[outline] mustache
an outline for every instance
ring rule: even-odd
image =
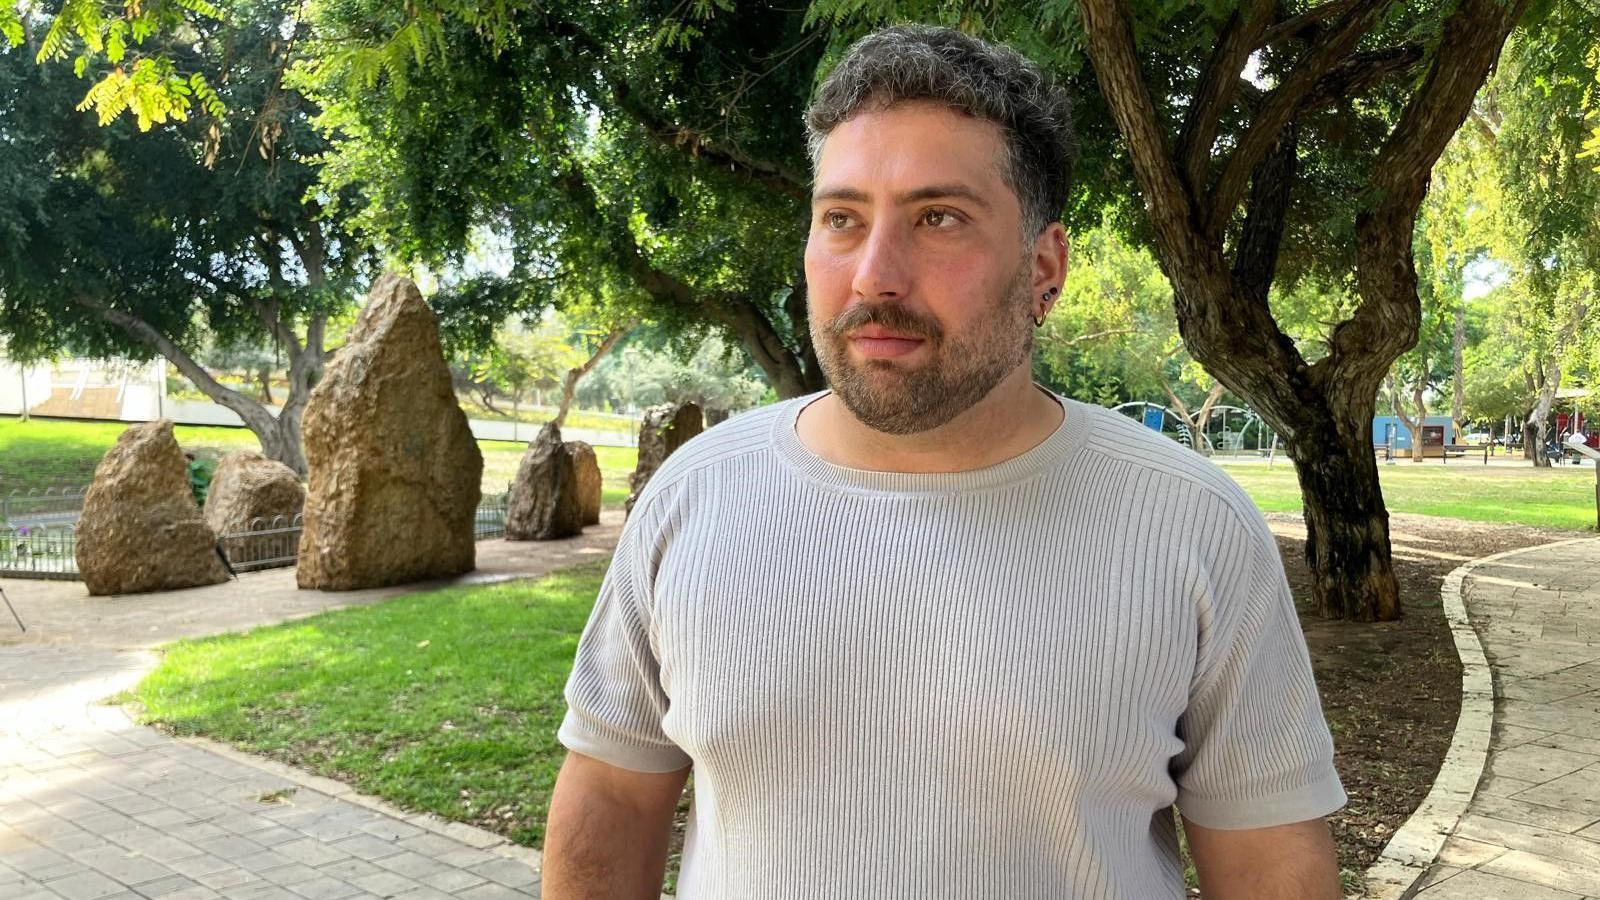
[[[896,332],[937,342],[942,338],[942,330],[936,322],[921,316],[896,303],[858,303],[849,307],[827,323],[827,330],[833,337],[842,337],[850,332],[870,324],[877,325]]]

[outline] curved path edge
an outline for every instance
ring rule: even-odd
[[[1364,897],[1373,900],[1402,900],[1412,895],[1433,864],[1445,842],[1467,810],[1486,765],[1494,719],[1493,677],[1481,640],[1471,624],[1463,596],[1463,583],[1475,568],[1524,553],[1591,541],[1595,538],[1575,538],[1502,552],[1471,560],[1447,574],[1440,589],[1444,610],[1463,667],[1461,708],[1452,742],[1429,794],[1391,839],[1364,877]]]
[[[537,850],[519,845],[500,835],[465,823],[449,820],[432,813],[410,811],[375,796],[364,794],[345,782],[311,773],[293,766],[240,750],[228,744],[204,737],[183,735],[169,735],[170,739],[256,769],[306,789],[348,802],[401,821],[428,832],[452,839],[468,846],[529,864],[536,873],[541,869],[541,856]],[[133,726],[142,727],[125,706],[120,709]]]

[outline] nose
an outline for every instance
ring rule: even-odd
[[[908,247],[905,238],[893,227],[881,224],[871,229],[861,248],[851,283],[853,294],[865,300],[903,299],[909,291],[911,272]]]

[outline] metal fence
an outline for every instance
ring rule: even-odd
[[[75,554],[76,545],[74,524],[59,525],[23,525],[15,527],[0,527],[0,575],[22,578],[76,580],[79,576]]]
[[[235,572],[242,572],[294,565],[297,560],[298,545],[303,526],[303,517],[297,513],[294,517],[275,516],[270,519],[254,518],[243,531],[220,535],[219,542],[226,559]]]
[[[26,491],[14,490],[0,496],[0,526],[7,526],[12,528],[69,524],[76,521],[81,513],[87,487],[71,485]]]
[[[475,514],[474,527],[474,539],[479,540],[503,537],[505,533],[505,522],[509,491],[495,494],[482,494]]]
[[[0,527],[0,576],[23,578],[77,579],[75,525],[68,524],[25,524]],[[220,535],[218,539],[222,551],[236,573],[295,565],[297,561],[299,540],[303,529],[302,515],[254,519],[244,530]],[[483,494],[476,510],[473,527],[475,540],[504,537],[508,492]]]

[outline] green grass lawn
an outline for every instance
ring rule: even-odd
[[[0,417],[0,493],[33,491],[64,484],[86,486],[101,457],[112,446],[129,423],[39,419],[23,422],[15,417]],[[635,447],[595,447],[603,478],[603,507],[621,507],[628,493],[627,481],[638,461]],[[210,448],[223,453],[243,449],[259,450],[259,442],[247,428],[179,425],[175,429],[175,436],[185,449]],[[514,442],[479,441],[485,462],[481,487],[488,493],[502,492],[514,478],[526,445]]]
[[[569,411],[564,428],[615,432],[622,435],[630,435],[638,431],[640,416],[579,409],[574,408]],[[512,421],[512,408],[507,404],[499,412],[487,408],[469,395],[458,395],[458,400],[462,408],[470,417],[488,420]],[[516,410],[516,421],[541,426],[552,419],[559,412],[556,406],[529,406],[525,405]]]
[[[628,481],[637,464],[637,449],[632,447],[595,446],[595,451],[602,473],[602,508],[620,508],[625,502],[629,492]],[[490,493],[503,492],[514,479],[527,445],[520,442],[482,440],[478,442],[484,459],[483,490]]]
[[[346,782],[404,807],[490,828],[523,844],[540,844],[552,786],[564,753],[555,736],[565,708],[562,692],[580,634],[603,578],[603,563],[563,571],[538,581],[439,590],[244,633],[177,643],[167,648],[159,667],[133,691],[142,719],[184,734],[203,734]]]
[[[129,423],[40,419],[24,422],[16,417],[0,417],[0,490],[24,492],[67,482],[86,484],[103,454],[112,446]],[[247,428],[176,426],[175,437],[185,449],[212,448],[222,452],[244,449],[259,449],[259,442]]]
[[[1467,462],[1441,464],[1435,460],[1419,464],[1403,460],[1390,465],[1378,464],[1386,507],[1392,512],[1438,516],[1493,523],[1514,523],[1556,529],[1593,531],[1595,527],[1595,473],[1591,467],[1554,467],[1549,469],[1484,467]],[[1292,465],[1284,464],[1269,470],[1262,464],[1222,464],[1264,512],[1301,512],[1302,501]]]

